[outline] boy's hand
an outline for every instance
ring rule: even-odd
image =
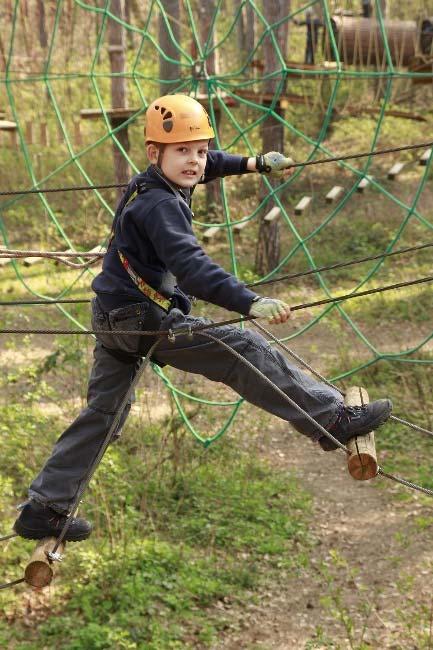
[[[260,318],[267,318],[270,324],[278,324],[286,322],[290,317],[291,313],[290,306],[280,300],[266,297],[262,297],[257,300],[253,301],[250,309],[249,316]]]
[[[295,168],[289,169],[294,163],[293,159],[278,152],[270,152],[265,154],[261,154],[256,157],[256,169],[261,173],[266,173],[275,174],[286,177],[292,174]],[[280,173],[286,170],[284,174]]]

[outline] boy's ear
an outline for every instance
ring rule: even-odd
[[[155,143],[150,143],[146,145],[146,147],[147,157],[151,164],[156,164],[158,159],[159,153],[159,149]]]

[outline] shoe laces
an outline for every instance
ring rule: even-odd
[[[337,429],[339,425],[348,423],[361,417],[365,411],[366,405],[356,405],[354,406],[345,406],[342,410],[337,419],[333,425],[331,431],[333,431]]]
[[[49,518],[49,520],[48,520],[51,525],[52,523],[54,527],[59,527],[63,526],[67,518],[65,515],[57,514]]]

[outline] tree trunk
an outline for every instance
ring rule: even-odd
[[[239,14],[237,22],[238,51],[244,53],[246,50],[246,43],[245,14],[245,7],[243,7]],[[233,17],[235,17],[239,9],[238,3],[234,3],[233,8]]]
[[[205,3],[199,2],[197,8],[199,19],[199,25],[202,48],[204,50],[207,42],[207,50],[211,49],[215,42],[215,28],[210,35],[210,31],[213,17],[216,9],[216,4],[215,0],[209,0]],[[208,214],[221,215],[222,211],[221,190],[221,182],[219,178],[206,184],[206,206]],[[206,56],[205,68],[209,76],[215,75],[218,71],[219,66],[215,51]],[[215,127],[217,132],[219,129],[221,114],[217,103],[214,103]],[[209,89],[203,84],[202,92],[207,93]]]
[[[45,49],[48,44],[48,40],[46,31],[45,18],[45,11],[44,4],[43,0],[37,0],[38,25],[39,39],[40,46]]]
[[[127,35],[128,49],[133,50],[134,50],[135,46],[134,38],[135,34],[134,32],[128,29],[127,31]],[[125,19],[128,24],[131,24],[131,2],[130,2],[126,0],[125,3]]]
[[[165,55],[176,61],[179,61],[179,52],[173,39],[170,35],[164,18],[168,19],[174,39],[178,42],[180,41],[180,11],[179,0],[162,0],[164,11],[160,13],[159,20],[159,44]],[[176,64],[166,60],[161,54],[159,64],[160,88],[160,95],[170,94],[177,86],[179,82],[167,83],[167,81],[180,79],[180,67]]]
[[[377,77],[375,80],[375,101],[382,101],[385,95],[387,86],[387,81],[383,78]],[[387,15],[387,0],[379,0],[378,5],[379,3],[380,11],[383,20],[385,20]],[[384,50],[382,63],[378,61],[377,66],[380,69],[385,69],[387,62],[386,55]]]
[[[124,73],[125,69],[125,36],[123,27],[117,22],[111,19],[109,21],[109,49],[110,67],[112,73]],[[127,97],[126,80],[124,76],[111,76],[111,96],[113,108],[127,108]],[[128,163],[123,154],[114,142],[113,149],[114,168],[116,181],[119,184],[128,182],[130,172]],[[111,0],[111,12],[120,19],[124,20],[124,0]],[[127,127],[125,127],[116,133],[116,137],[127,153],[129,150],[129,141]],[[113,129],[123,123],[124,118],[113,119],[111,121]],[[118,188],[118,198],[122,197],[122,188]]]
[[[266,222],[263,217],[273,206],[273,202],[268,201],[262,214],[259,229],[255,262],[256,272],[263,275],[275,268],[280,258],[280,237],[278,220]],[[268,116],[263,123],[262,132],[262,152],[275,151],[284,152],[284,127],[274,116]],[[277,23],[290,13],[290,0],[275,0],[271,2],[265,2],[263,14],[269,24]],[[264,59],[264,76],[268,75],[281,67],[275,48],[269,35],[265,40],[263,45]],[[273,30],[274,35],[284,59],[286,59],[288,40],[288,22],[286,21]],[[282,77],[280,76],[265,80],[263,89],[264,93],[270,93],[274,94],[281,83]],[[268,191],[263,181],[262,182],[259,195],[260,201],[267,195]],[[273,177],[267,177],[273,187],[279,183],[270,179]],[[280,88],[280,93],[285,92],[286,80]],[[275,107],[275,112],[281,116],[281,108]]]
[[[255,43],[256,21],[256,14],[252,6],[249,4],[245,7],[246,17],[246,25],[245,46],[248,53],[254,51]]]
[[[387,17],[387,0],[379,0],[379,4],[381,11],[382,17],[385,18]]]

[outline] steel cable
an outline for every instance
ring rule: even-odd
[[[373,289],[357,292],[296,305],[291,307],[291,311],[296,311],[332,303],[337,304],[344,301],[356,298],[411,286],[433,281],[433,276],[427,276],[416,280],[406,281]],[[1,328],[0,334],[61,334],[112,334],[112,330],[101,330],[81,329],[83,330],[42,329]],[[215,322],[210,324],[204,324],[192,327],[191,331],[193,332],[216,327],[254,320],[253,316],[244,316],[244,317]],[[115,334],[132,334],[140,336],[155,336],[168,335],[170,332],[166,330],[140,331],[128,330],[116,330]]]
[[[214,341],[226,349],[239,360],[246,365],[258,376],[267,383],[286,401],[306,419],[317,427],[317,429],[347,454],[350,454],[349,449],[336,438],[313,418],[293,400],[287,395],[267,377],[250,362],[240,354],[234,350],[226,343],[206,332],[200,334]],[[428,489],[414,483],[385,472],[379,465],[377,474],[385,477],[402,484],[414,490],[419,491],[433,497],[433,490]]]
[[[337,386],[331,382],[298,355],[290,348],[287,346],[256,320],[252,324],[270,339],[273,341],[293,358],[301,365],[308,370],[315,376],[325,384],[339,392],[343,397],[346,394]],[[390,419],[391,419],[417,431],[421,432],[433,437],[433,432],[425,428],[391,414]]]
[[[261,280],[246,284],[247,287],[252,287],[265,285],[306,276],[331,270],[347,267],[366,262],[403,254],[433,247],[433,242],[426,243],[400,249],[386,253],[382,253],[362,258],[358,258],[344,262],[340,262],[310,270],[282,276],[268,280]],[[94,256],[99,258],[104,256],[104,253],[83,253],[67,252],[19,251],[9,250],[0,250],[0,258],[43,257],[53,258],[68,264],[68,262],[60,258],[65,256],[76,257],[87,257]],[[0,301],[0,306],[15,305],[75,303],[83,303],[90,302],[90,299],[66,299],[56,300],[47,299],[38,301]],[[86,266],[77,264],[77,267]]]
[[[383,155],[387,154],[424,148],[428,148],[433,146],[433,141],[408,145],[403,145],[399,147],[388,148],[379,150],[346,155],[307,161],[290,164],[287,168],[307,167],[308,166],[357,159],[373,156]],[[72,186],[53,188],[45,188],[25,190],[12,190],[0,192],[0,196],[8,196],[34,194],[41,194],[57,192],[108,189],[114,189],[127,187],[130,183],[123,183],[119,184],[108,184],[81,186]]]

